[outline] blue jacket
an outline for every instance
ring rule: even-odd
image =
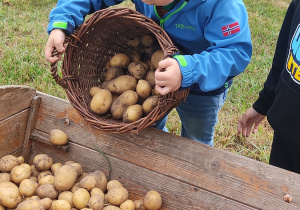
[[[148,5],[139,0],[133,0],[138,11],[157,22],[166,32],[180,50],[184,52],[183,55],[178,55],[174,57],[178,62],[180,66],[182,77],[182,88],[190,87],[192,93],[196,93],[202,95],[215,95],[224,91],[231,83],[231,79],[244,71],[250,61],[252,53],[252,45],[247,13],[243,0],[180,0],[178,4],[161,18],[157,15],[156,7],[152,5]],[[121,2],[117,0],[58,0],[57,6],[50,12],[50,22],[48,28],[48,33],[55,28],[65,29],[68,33],[72,33],[76,27],[82,24],[86,15],[98,10],[103,9]]]

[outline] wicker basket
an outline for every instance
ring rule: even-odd
[[[96,12],[74,31],[72,35],[67,37],[66,41],[68,46],[63,58],[61,73],[60,77],[57,71],[58,62],[51,64],[51,72],[53,77],[58,84],[65,89],[67,97],[74,108],[83,118],[86,121],[94,127],[103,131],[114,133],[136,133],[140,130],[154,123],[165,115],[170,110],[175,107],[187,97],[189,89],[175,91],[164,96],[159,96],[158,106],[149,114],[139,120],[132,123],[125,123],[120,120],[113,119],[111,114],[98,115],[91,111],[90,104],[92,98],[89,93],[90,88],[94,86],[100,86],[100,81],[99,76],[101,72],[106,70],[105,64],[114,54],[126,51],[128,40],[143,36],[148,33],[155,35],[166,57],[171,56],[178,51],[164,30],[152,20],[141,14],[128,8],[110,8]]]

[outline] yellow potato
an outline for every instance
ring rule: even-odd
[[[103,114],[107,112],[109,109],[112,103],[112,95],[110,91],[105,89],[101,89],[100,91],[99,89],[92,99],[90,105],[91,110],[95,113],[99,114]]]
[[[0,171],[3,172],[9,172],[13,169],[12,168],[18,165],[18,161],[17,157],[16,157],[12,155],[7,155],[3,156],[0,160]]]
[[[45,176],[41,178],[38,182],[39,185],[48,184],[46,183],[53,184],[54,184],[54,176],[52,175],[47,175],[49,176]]]
[[[144,63],[138,62],[131,62],[128,67],[128,70],[132,76],[133,76],[137,79],[142,79],[146,76],[147,72],[147,70]]]
[[[104,205],[104,198],[100,195],[94,195],[92,196],[91,196],[88,202],[89,207],[93,209],[102,209]]]
[[[39,201],[35,200],[27,200],[21,203],[17,206],[16,210],[42,210],[45,208],[43,206]]]
[[[72,208],[73,206],[74,208],[73,199],[72,201],[73,197],[73,193],[70,191],[65,191],[61,192],[58,196],[58,200],[64,200],[68,201]]]
[[[50,171],[44,171],[39,173],[37,178],[38,180],[38,181],[43,178],[43,177],[51,175],[49,176],[53,176],[52,172]]]
[[[92,97],[100,90],[101,90],[101,88],[97,86],[95,86],[91,88],[89,92]]]
[[[17,156],[17,161],[19,165],[23,163],[24,163],[24,157],[23,156],[19,156],[18,158]]]
[[[111,189],[107,192],[107,198],[109,203],[113,205],[119,205],[126,201],[127,200],[129,195],[127,189],[123,187],[115,187]]]
[[[107,206],[102,209],[105,210],[122,210],[116,206],[110,205]]]
[[[16,184],[20,184],[22,180],[30,178],[32,172],[31,170],[31,166],[25,163],[22,164],[17,166],[16,166],[12,169],[10,173],[11,181],[15,183]]]
[[[158,63],[164,59],[164,52],[161,50],[157,50],[156,53],[155,51],[151,57],[151,62],[154,68],[157,69],[158,67]]]
[[[76,181],[78,175],[77,173],[77,169],[73,166],[69,164],[65,165],[64,165],[58,169],[54,176],[54,184],[55,188],[61,191],[65,191],[69,190],[73,186]]]
[[[41,199],[49,197],[47,198],[50,198],[52,200],[57,198],[58,194],[57,190],[54,186],[53,184],[46,184],[39,186],[37,189],[37,194]]]
[[[129,56],[129,57],[131,61],[132,62],[136,62],[141,60],[141,53],[137,50],[131,47],[129,47],[125,52],[126,55]]]
[[[73,197],[72,199],[73,203],[76,208],[81,209],[86,207],[90,198],[89,192],[85,189],[84,188],[80,188],[78,189],[73,193]]]
[[[145,99],[149,97],[152,91],[152,88],[150,84],[147,80],[140,79],[138,82],[136,89],[137,94],[142,98]]]
[[[35,194],[36,194],[37,189],[39,185],[38,183],[33,181],[29,179],[25,179],[20,183],[19,187],[19,191],[22,196],[29,197],[34,195]]]
[[[158,104],[158,96],[151,96],[149,97],[144,101],[142,105],[143,111],[143,113],[147,116]]]
[[[143,109],[141,105],[139,104],[136,104],[132,105],[126,108],[123,114],[123,122],[127,123],[131,123],[136,121],[140,119],[142,117],[143,113]]]
[[[123,187],[123,186],[120,182],[119,180],[110,180],[107,184],[107,191],[108,191],[113,188],[116,187]]]
[[[52,163],[51,170],[52,174],[54,175],[58,169],[62,166],[62,163],[54,163],[53,165]]]
[[[96,177],[96,176],[89,174],[83,178],[79,183],[79,187],[82,188],[83,188],[89,191],[96,187],[96,182],[97,184]]]
[[[118,77],[109,81],[106,81],[101,84],[101,87],[104,89],[108,90],[112,93],[117,94],[119,95],[123,93],[127,90],[136,90],[137,80],[134,76],[126,75],[122,75]]]
[[[0,182],[7,182],[11,181],[10,177],[10,173],[0,173]]]
[[[135,206],[136,209],[141,210],[147,210],[145,206],[144,207],[144,203],[143,199],[137,199],[139,200],[134,200]]]
[[[22,202],[22,197],[17,186],[14,183],[10,182],[0,182],[0,204],[8,208],[16,208],[18,204]]]
[[[120,207],[121,210],[135,210],[135,203],[131,200],[127,200],[121,204]]]
[[[109,68],[106,73],[105,81],[109,81],[118,77],[119,76],[124,75],[124,72],[121,67],[115,66],[113,66]]]
[[[39,171],[46,171],[50,169],[53,163],[53,158],[46,154],[39,154],[35,156],[33,160],[33,164],[34,164],[36,169]]]
[[[52,204],[52,200],[49,198],[44,198],[39,201],[40,203],[44,208],[45,209],[50,209],[50,208]]]
[[[157,209],[161,208],[162,204],[162,199],[161,195],[156,191],[152,190],[150,191],[145,195],[144,200],[144,206],[149,210],[159,210]]]
[[[127,68],[130,62],[130,59],[126,54],[122,53],[117,53],[119,54],[116,54],[109,60],[110,66],[115,66],[123,68]]]
[[[49,134],[50,134],[50,138],[49,139],[52,144],[59,145],[63,145],[67,143],[68,139],[68,135],[63,131],[59,129],[55,129],[51,130]]]
[[[147,80],[151,86],[153,88],[154,88],[156,84],[155,83],[155,71],[148,71],[145,77],[145,80]]]
[[[65,200],[56,200],[52,202],[51,209],[54,210],[71,210],[71,206],[69,202]]]

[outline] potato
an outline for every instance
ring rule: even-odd
[[[17,206],[16,210],[44,210],[45,208],[43,206],[39,201],[35,200],[27,200],[21,203]]]
[[[147,62],[143,61],[138,61],[138,63],[142,64],[145,68],[147,72],[150,70],[149,64]]]
[[[148,72],[149,71],[154,71],[155,73],[156,68],[154,68],[153,64],[151,62],[151,58],[150,56],[149,60],[144,61],[148,64],[149,68]]]
[[[91,196],[88,202],[89,207],[93,209],[103,209],[104,203],[104,198],[100,195],[94,195],[92,196]]]
[[[74,193],[76,190],[80,188],[79,183],[80,185],[80,182],[77,182],[71,187],[70,191]]]
[[[113,66],[109,68],[106,73],[105,81],[109,81],[118,77],[125,74],[124,73],[124,72],[121,67],[115,66]]]
[[[113,205],[119,205],[126,201],[127,200],[129,195],[127,189],[123,187],[115,187],[111,189],[107,192],[107,198],[109,203]]]
[[[37,177],[31,176],[29,178],[30,180],[38,183],[38,181]]]
[[[89,192],[85,189],[84,188],[80,188],[78,189],[73,193],[73,197],[72,200],[75,207],[79,209],[86,207],[90,198]]]
[[[80,182],[84,177],[88,175],[88,173],[84,172],[82,172],[77,178],[76,182]]]
[[[156,85],[152,90],[152,95],[155,96],[156,95],[157,96],[161,94],[157,91]]]
[[[11,181],[15,183],[16,184],[20,184],[22,180],[27,179],[31,176],[31,166],[25,163],[22,164],[18,166],[16,166],[11,170],[10,175]]]
[[[110,91],[105,89],[100,89],[102,90],[98,90],[98,91],[94,96],[91,101],[90,106],[91,110],[95,113],[98,114],[102,114],[106,113],[109,109],[112,103],[112,95]]]
[[[51,130],[49,134],[50,134],[49,140],[52,144],[57,145],[63,145],[67,143],[68,139],[68,135],[63,131],[59,129],[54,129],[52,130]]]
[[[117,207],[112,205],[109,205],[105,207],[104,206],[103,210],[121,210],[121,209]]]
[[[151,88],[154,88],[156,84],[155,83],[155,71],[148,71],[145,77],[145,80],[148,81],[148,82],[151,86]]]
[[[147,116],[158,104],[158,96],[151,96],[147,98],[142,105],[143,111],[143,113]]]
[[[68,164],[69,165],[64,165],[58,169],[54,176],[54,184],[55,188],[61,191],[66,191],[70,189],[74,184],[76,180],[78,175],[77,173],[77,169],[73,166]]]
[[[22,156],[21,156],[17,157],[18,166],[19,165],[21,164],[24,163],[24,157]]]
[[[96,187],[101,189],[103,192],[106,191],[107,187],[107,178],[103,172],[99,170],[97,170],[91,173],[90,174],[94,175],[96,178]]]
[[[89,92],[92,97],[100,90],[101,90],[101,88],[97,86],[95,86],[91,88]]]
[[[54,184],[54,176],[52,175],[47,175],[49,176],[45,176],[41,178],[38,182],[39,185],[48,184],[46,183],[53,184]]]
[[[90,195],[92,196],[95,195],[99,195],[103,197],[103,201],[105,197],[105,196],[103,191],[99,188],[96,187],[94,188],[90,191]]]
[[[71,206],[69,202],[65,200],[56,200],[52,202],[51,209],[54,210],[71,210]]]
[[[139,200],[134,200],[135,205],[135,209],[138,210],[147,210],[143,203],[144,202],[143,199],[137,199]]]
[[[137,38],[129,40],[128,39],[127,45],[130,47],[134,48],[143,43],[141,43],[141,39],[142,38],[138,37]]]
[[[10,173],[0,173],[0,182],[7,182],[11,181],[10,177]]]
[[[52,172],[50,171],[44,171],[39,173],[37,179],[38,177],[38,181],[43,178],[43,177],[51,175],[49,176],[53,176]]]
[[[112,80],[103,82],[101,86],[104,89],[108,90],[112,93],[118,94],[119,95],[123,93],[128,90],[136,90],[137,80],[134,76],[126,75],[122,75]]]
[[[119,182],[121,181],[115,180],[110,180],[107,184],[107,189],[108,191],[113,188],[116,187],[123,187],[123,185]]]
[[[149,82],[145,80],[141,79],[138,82],[136,89],[137,94],[142,98],[144,99],[149,97],[152,91],[152,88]]]
[[[164,59],[164,52],[161,50],[156,50],[158,51],[154,52],[151,58],[151,62],[154,68],[157,69],[158,67],[158,63],[162,60]]]
[[[130,58],[131,62],[134,62],[141,61],[141,53],[135,49],[131,47],[129,47],[125,52],[126,55]]]
[[[62,166],[62,163],[54,163],[53,165],[52,163],[51,170],[52,174],[54,175],[58,169]]]
[[[33,164],[34,164],[36,169],[39,171],[46,171],[50,169],[53,163],[53,158],[46,154],[39,154],[35,156],[33,160]]]
[[[10,182],[0,182],[0,204],[8,208],[16,208],[19,203],[22,202],[22,197],[17,186],[14,183]]]
[[[135,210],[135,203],[131,200],[127,200],[121,204],[120,207],[121,210]]]
[[[131,123],[136,121],[140,119],[142,117],[143,113],[143,109],[141,105],[139,104],[136,104],[132,105],[126,108],[123,114],[123,122],[127,123]]]
[[[5,207],[1,205],[0,206],[0,210],[5,210]]]
[[[142,79],[146,76],[147,72],[147,69],[146,69],[144,64],[140,62],[131,62],[128,67],[128,69],[129,73],[137,79]]]
[[[75,167],[76,171],[77,171],[77,175],[80,176],[83,172],[83,170],[81,164],[80,164],[76,162],[68,164],[74,167]]]
[[[22,196],[29,197],[34,195],[35,194],[36,194],[37,189],[39,185],[38,183],[33,181],[29,179],[26,179],[22,180],[22,181],[19,186],[19,191]]]
[[[144,200],[144,206],[149,210],[157,210],[161,207],[162,203],[162,199],[160,194],[156,191],[152,190],[150,191],[145,195]]]
[[[110,112],[112,113],[112,117],[116,119],[120,119],[123,117],[123,113],[128,106],[135,104],[138,102],[138,95],[135,91],[131,90],[127,90],[116,99],[112,104],[110,108]]]
[[[0,171],[3,172],[10,172],[13,168],[14,167],[18,165],[18,161],[17,157],[16,157],[12,155],[7,155],[3,156],[0,160]]]
[[[53,184],[46,184],[39,186],[37,189],[37,194],[41,199],[49,197],[47,198],[50,198],[52,200],[57,198],[58,194],[57,190],[56,189]]]
[[[49,198],[44,198],[39,201],[42,206],[46,209],[50,209],[50,208],[52,204],[52,200]]]
[[[34,165],[31,165],[32,176],[37,177],[39,176],[40,172],[36,169]]]
[[[72,208],[73,206],[74,208],[73,199],[73,193],[70,191],[63,191],[65,192],[61,192],[58,196],[58,200],[64,200],[68,201]]]
[[[142,36],[141,41],[144,46],[149,47],[153,45],[155,43],[156,39],[154,36],[155,35],[150,34],[146,34]]]
[[[115,66],[123,68],[127,68],[130,62],[130,59],[126,54],[122,53],[117,53],[119,54],[116,54],[109,60],[110,66]]]
[[[79,187],[82,188],[83,188],[89,191],[93,189],[94,188],[95,188],[97,181],[96,182],[96,177],[92,175],[89,174],[83,178],[79,183]]]

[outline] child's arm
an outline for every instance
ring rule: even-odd
[[[45,47],[45,59],[50,62],[53,63],[59,60],[61,60],[61,56],[65,51],[64,41],[65,39],[65,33],[63,30],[59,29],[56,29],[52,30],[49,37]],[[60,53],[57,58],[57,56],[52,56],[54,49],[55,49]]]

